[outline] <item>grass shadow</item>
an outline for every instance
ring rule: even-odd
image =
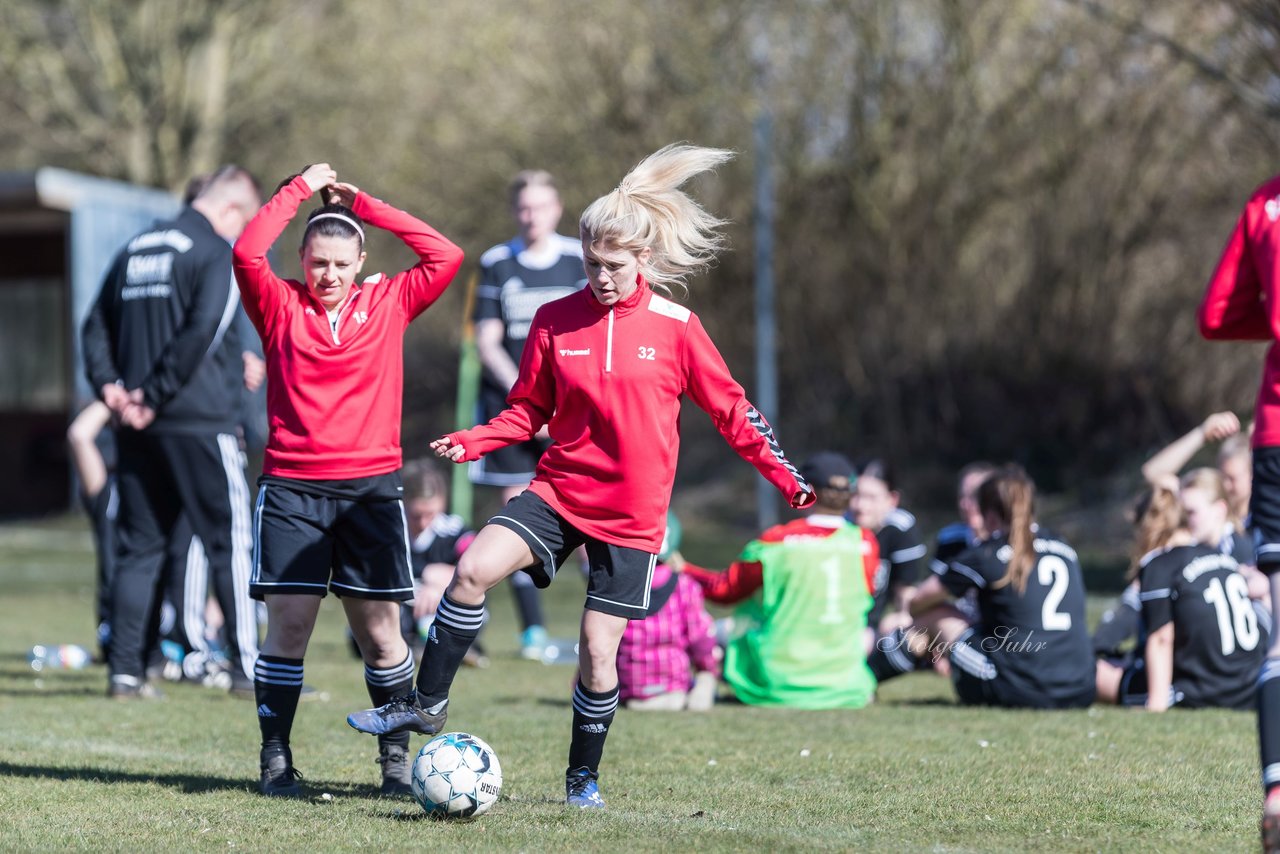
[[[102,686],[74,688],[70,687],[55,689],[41,688],[32,686],[28,688],[0,688],[0,696],[15,697],[77,697],[82,698],[91,697],[95,698],[105,696]]]
[[[890,700],[877,700],[876,705],[888,707],[943,707],[958,708],[962,707],[954,699],[943,697],[926,697],[924,698],[905,698]]]
[[[541,697],[536,700],[537,705],[561,708],[569,708],[572,704],[572,698],[557,698]],[[527,703],[527,697],[523,699]]]
[[[150,774],[103,768],[63,768],[47,766],[24,765],[0,761],[0,778],[33,779],[46,779],[62,781],[77,781],[109,783],[157,783],[192,794],[228,790],[255,791],[254,782],[243,778],[229,778],[195,774]]]
[[[163,773],[153,774],[103,768],[63,768],[48,766],[25,765],[0,761],[0,778],[95,782],[109,784],[154,783],[176,789],[187,794],[200,794],[222,791],[240,791],[257,796],[257,780],[244,777],[231,778],[207,775],[179,773]],[[315,799],[323,792],[337,796],[382,799],[377,786],[347,781],[337,781],[304,779],[302,785],[308,799]]]

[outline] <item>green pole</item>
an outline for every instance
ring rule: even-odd
[[[475,342],[475,332],[472,317],[478,278],[474,271],[468,279],[464,304],[464,313],[460,349],[454,430],[463,430],[474,426],[479,389],[481,368]],[[474,489],[468,475],[468,467],[464,464],[453,465],[450,498],[451,512],[461,517],[466,525],[472,525]]]

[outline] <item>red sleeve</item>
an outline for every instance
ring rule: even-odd
[[[874,533],[867,528],[863,528],[862,533],[864,544],[864,572],[868,591],[874,596],[876,592],[876,579],[879,570],[880,556],[879,543]]]
[[[742,458],[751,464],[788,499],[790,506],[800,508],[812,503],[816,497],[812,489],[787,459],[777,441],[772,428],[754,406],[749,403],[742,388],[731,375],[727,366],[696,315],[690,315],[683,354],[684,386],[691,399],[711,417],[718,431]]]
[[[1247,228],[1249,211],[1247,207],[1240,217],[1225,247],[1221,258],[1210,280],[1198,313],[1199,330],[1205,338],[1215,340],[1270,340],[1273,336],[1262,298],[1260,279],[1249,250]]]
[[[735,561],[725,572],[718,572],[686,564],[681,572],[698,583],[707,599],[720,604],[733,604],[749,597],[762,587],[763,579],[762,565],[758,562]]]
[[[280,309],[289,286],[271,270],[267,257],[267,253],[295,215],[302,202],[311,197],[312,192],[306,181],[299,176],[282,188],[264,205],[247,225],[233,248],[233,268],[245,310],[263,340],[268,338],[268,324]]]
[[[354,199],[352,210],[367,223],[393,233],[408,245],[420,259],[417,265],[393,277],[390,285],[399,295],[407,319],[411,320],[432,304],[442,293],[455,276],[463,261],[462,250],[426,223],[362,191]]]
[[[471,462],[496,449],[532,438],[549,420],[555,409],[555,385],[552,362],[547,358],[550,336],[543,319],[543,313],[540,308],[535,317],[524,348],[517,380],[508,397],[508,408],[487,423],[471,429],[448,434],[452,443],[463,445],[465,452],[461,462]]]

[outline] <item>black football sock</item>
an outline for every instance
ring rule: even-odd
[[[1257,717],[1264,792],[1268,794],[1280,785],[1280,659],[1268,658],[1265,662],[1257,682]]]
[[[468,605],[456,603],[446,593],[441,599],[436,616],[427,637],[416,684],[420,704],[426,708],[433,708],[448,698],[450,688],[465,653],[477,636],[484,622],[484,604]]]
[[[921,660],[910,650],[907,631],[899,627],[891,634],[877,640],[874,651],[867,657],[867,664],[876,680],[880,683],[915,670]]]
[[[512,588],[522,625],[522,629],[526,630],[533,626],[544,626],[544,620],[541,605],[541,595],[539,590],[530,582],[516,584],[513,579]]]
[[[618,706],[619,690],[617,686],[606,692],[594,692],[587,690],[580,681],[576,685],[573,697],[573,729],[568,758],[568,771],[586,767],[594,779],[597,775],[609,729]]]
[[[370,699],[374,707],[380,707],[397,698],[409,695],[414,687],[414,661],[411,653],[407,653],[403,663],[384,669],[377,669],[365,663],[365,680]],[[380,750],[390,745],[397,745],[407,749],[409,743],[410,733],[405,731],[377,736]]]
[[[262,747],[264,751],[280,750],[288,752],[291,731],[303,683],[303,660],[272,656],[263,654],[258,657],[254,671],[254,684],[258,718],[262,737]]]

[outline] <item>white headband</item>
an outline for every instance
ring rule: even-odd
[[[363,230],[357,222],[345,215],[333,212],[327,212],[315,216],[310,219],[309,224],[325,218],[331,218],[340,220],[350,225],[358,234],[362,244],[365,240],[365,235]]]

